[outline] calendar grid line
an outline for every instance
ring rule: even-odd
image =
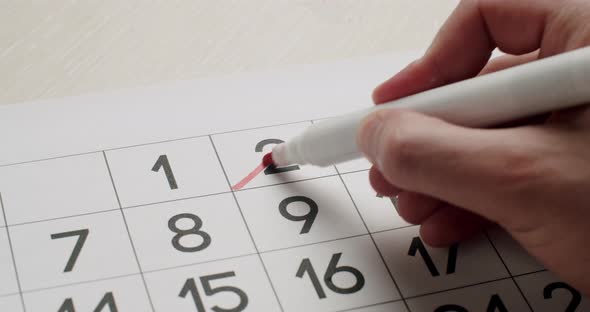
[[[491,280],[481,281],[483,282],[472,283],[456,287],[449,288],[447,289],[430,292],[425,293],[417,295],[411,296],[406,297],[406,301],[407,300],[415,299],[437,294],[443,293],[456,290],[464,289],[476,286],[488,284],[497,282],[502,281],[510,280],[511,278],[509,275],[508,277],[496,278]],[[524,273],[522,274],[516,275],[513,277],[518,277],[530,275],[546,271],[547,270],[538,270],[538,271]]]
[[[306,123],[310,120],[302,120],[298,121],[276,124],[262,126],[242,129],[231,130],[227,131],[215,132],[208,134],[196,135],[178,138],[155,141],[140,144],[126,145],[112,148],[100,149],[76,153],[58,156],[42,158],[19,162],[0,164],[0,168],[32,163],[66,158],[85,155],[94,154],[111,151],[143,146],[159,144],[170,142],[180,141],[214,136],[219,135],[244,131],[276,127],[301,123]],[[321,118],[323,119],[334,118],[332,117]]]
[[[72,157],[88,155],[93,154],[98,154],[102,152],[102,150],[95,150],[93,151],[83,152],[65,155],[44,158],[31,160],[27,161],[11,163],[4,164],[0,164],[0,168],[14,166],[27,164],[47,161],[61,159]]]
[[[534,311],[531,304],[524,294],[524,293],[521,288],[516,281],[506,263],[490,237],[487,231],[484,231],[484,234],[494,250],[497,255],[505,268],[510,277],[517,289],[529,308],[531,312],[533,312]]]
[[[394,230],[403,229],[407,228],[416,227],[420,225],[409,224],[411,225],[406,225],[398,227],[381,230],[375,231],[370,233],[373,234],[377,234],[385,232],[388,232]]]
[[[125,210],[144,207],[173,202],[202,198],[232,193],[233,192],[238,193],[247,191],[252,190],[277,186],[302,182],[315,180],[338,176],[338,174],[328,174],[323,176],[301,179],[290,181],[260,186],[251,187],[245,188],[239,190],[218,192],[206,194],[185,197],[168,200],[159,201],[136,205],[121,207]],[[349,173],[355,173],[359,172],[368,171],[368,169],[363,169],[361,170],[357,170]],[[20,223],[14,225],[27,224],[32,222],[28,222],[26,223]],[[46,220],[32,221],[35,222],[45,221]],[[48,221],[53,219],[45,219]],[[114,210],[119,210],[117,209],[111,209]]]
[[[141,267],[141,264],[138,258],[136,248],[133,241],[128,225],[124,212],[122,208],[120,200],[117,189],[115,184],[107,157],[105,151],[102,152],[104,159],[105,163],[112,185],[120,210],[121,215],[128,235],[129,240],[139,271],[150,305],[151,309],[155,312],[155,310],[151,296]]]
[[[278,304],[281,311],[284,311],[284,309],[274,285],[270,277],[270,275],[263,260],[257,245],[252,234],[249,226],[245,218],[242,210],[234,191],[232,189],[232,196],[237,206],[240,213],[242,219],[258,256],[260,262],[265,273],[270,286],[274,294]],[[209,135],[209,139],[226,180],[227,183],[231,190],[231,182],[224,167],[212,137],[213,136]]]
[[[307,178],[290,181],[281,182],[272,184],[257,186],[249,187],[245,187],[239,190],[231,191],[235,193],[244,192],[250,190],[254,190],[264,188],[269,188],[269,187],[285,185],[290,184],[302,182],[315,180],[332,177],[336,177],[338,175],[336,174],[326,174],[328,175],[324,175],[316,177]]]
[[[111,209],[91,212],[90,212],[65,216],[38,220],[25,222],[16,223],[8,225],[8,227],[16,227],[20,226],[33,224],[46,222],[60,220],[79,217],[98,214],[113,212],[120,210],[120,208],[115,208]]]
[[[369,236],[369,233],[364,233],[362,234],[352,235],[344,237],[337,238],[308,243],[295,246],[278,248],[268,250],[259,252],[262,254],[271,253],[281,251],[294,249],[304,247],[312,246],[327,243],[356,238],[365,236]]]
[[[349,308],[333,311],[336,312],[347,312],[352,311],[363,308],[375,307],[376,306],[384,305],[397,302],[401,302],[403,299],[399,298],[401,299],[391,300],[385,301],[376,303]]]
[[[61,284],[50,286],[35,288],[30,289],[26,290],[23,290],[23,294],[28,294],[48,290],[61,288],[79,285],[90,284],[97,282],[113,280],[129,277],[135,276],[139,276],[139,273],[130,273],[126,274],[123,274],[93,279],[79,281]]]
[[[17,295],[21,294],[17,291],[16,292],[12,292],[8,293],[0,294],[0,298],[3,298]]]
[[[389,275],[405,306],[408,311],[410,311],[409,307],[403,295],[399,286],[386,262],[384,257],[375,240],[371,232],[359,210],[358,206],[348,188],[337,167],[334,166],[339,178],[347,193],[354,206],[356,211],[364,226],[367,231],[370,238],[374,246],[377,251],[382,262]]]
[[[33,293],[48,290],[73,286],[78,285],[89,284],[102,281],[114,280],[139,275],[139,273],[132,273],[128,274],[125,274],[87,280],[44,287],[25,290],[22,291],[23,294]],[[510,279],[510,277],[503,277],[494,279],[447,289],[407,297],[404,299],[414,299],[445,292],[450,291],[467,288],[471,287]],[[161,271],[167,271],[185,267],[233,259],[256,255],[258,253],[252,253],[243,255],[217,259],[192,264],[182,265],[147,271],[149,274]],[[543,269],[530,272],[514,275],[515,278],[546,272],[546,269]],[[12,296],[19,294],[18,292],[9,293],[0,295],[0,298]],[[390,301],[391,302],[401,301],[402,298]],[[367,306],[359,306],[351,309],[357,309]]]
[[[0,229],[8,227],[16,227],[20,226],[53,221],[66,219],[99,214],[112,212],[120,210],[120,208],[114,208],[105,210],[83,213],[52,218],[35,220],[33,221],[23,222],[0,226]],[[125,207],[121,208],[124,210],[151,206],[173,202],[195,199],[221,195],[226,194],[230,194],[232,191],[223,191],[225,192],[220,192],[202,195],[188,197],[171,200],[162,201],[144,204]],[[393,230],[400,229],[417,226],[418,225],[407,225],[403,226],[370,232],[373,234],[376,234]],[[289,183],[294,183],[325,178],[337,176],[336,174],[334,175],[330,175],[288,182]],[[275,184],[274,185],[262,186],[256,188],[261,188],[279,185],[282,184]],[[368,170],[362,170],[358,172],[367,171]],[[246,191],[245,189],[240,191]]]
[[[392,300],[339,310],[341,312],[398,302],[402,301],[407,310],[411,311],[407,301],[432,295],[503,281],[512,280],[517,289],[531,311],[533,311],[532,306],[515,278],[548,271],[545,269],[513,275],[486,230],[485,235],[505,268],[509,276],[421,294],[405,297],[395,279],[394,275],[387,264],[383,255],[376,242],[374,235],[383,232],[388,232],[411,227],[415,227],[418,225],[408,225],[371,232],[358,207],[343,177],[350,174],[369,171],[365,169],[341,172],[334,166],[336,173],[315,177],[266,185],[250,187],[235,191],[231,189],[231,182],[219,154],[213,138],[215,135],[304,123],[309,121],[299,121],[287,123],[263,126],[167,140],[113,148],[97,151],[87,152],[9,164],[0,165],[0,168],[24,164],[102,153],[117,201],[119,208],[84,213],[12,224],[8,224],[1,192],[0,196],[0,207],[2,211],[5,225],[0,226],[5,228],[7,235],[19,291],[0,295],[1,298],[19,295],[23,310],[26,312],[24,294],[37,292],[52,289],[135,276],[141,277],[152,311],[156,311],[144,275],[156,272],[165,271],[234,259],[253,256],[257,255],[280,309],[284,311],[283,305],[279,297],[262,256],[265,254],[308,246],[317,245],[369,235],[385,267],[401,298]],[[139,271],[138,273],[132,273],[40,288],[23,290],[21,286],[10,234],[11,227],[44,222],[112,212],[117,211],[118,209],[121,213]],[[233,197],[256,252],[198,262],[143,271],[141,265],[125,215],[125,210],[166,203],[220,195],[231,193]],[[263,251],[259,249],[243,212],[236,193],[282,185],[328,178],[338,176],[353,204],[357,213],[366,229],[367,233],[316,242],[294,246],[271,249]],[[230,190],[221,192],[200,195],[124,207],[122,206],[106,154],[109,151],[187,140],[208,137]]]
[[[144,273],[147,274],[155,273],[164,271],[168,271],[183,268],[211,263],[225,261],[235,259],[243,258],[256,255],[258,254],[254,251],[253,253],[249,253],[233,256],[217,258],[209,260],[202,261],[186,264],[177,265],[149,270],[145,270]]]
[[[15,277],[17,282],[18,292],[23,310],[25,312],[26,312],[26,307],[19,275],[13,246],[12,241],[10,234],[10,230],[8,226],[4,229],[6,230],[7,238],[10,249],[12,262],[13,264]],[[6,215],[2,193],[0,193],[0,207],[2,210],[2,214],[5,224],[8,225]]]
[[[130,148],[145,146],[164,143],[195,139],[198,138],[202,138],[219,135],[239,132],[269,128],[281,126],[290,125],[309,122],[306,120],[298,121],[279,124],[268,125],[256,127],[241,129],[225,131],[199,135],[190,136],[171,139],[158,141],[154,141],[146,143],[132,145],[119,147],[105,149],[104,151],[112,151]]]

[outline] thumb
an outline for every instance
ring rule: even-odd
[[[522,202],[522,192],[531,187],[531,181],[544,174],[537,166],[540,153],[534,144],[540,141],[534,128],[490,129],[471,129],[450,124],[439,119],[408,111],[392,109],[379,111],[370,115],[362,122],[357,139],[359,147],[366,156],[377,168],[388,182],[406,190],[434,197],[460,207],[464,208],[493,221],[501,223],[515,214],[514,207],[529,206]]]

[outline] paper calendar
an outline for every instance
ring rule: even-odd
[[[312,123],[370,105],[370,92],[375,85],[413,59],[415,52],[289,68],[281,70],[194,81],[115,92],[0,107],[0,291],[0,311],[212,311],[219,312],[260,311],[355,311],[359,312],[410,311],[587,311],[588,303],[577,291],[545,270],[500,229],[493,228],[473,240],[445,248],[430,248],[419,238],[418,227],[406,223],[398,216],[393,199],[379,197],[368,184],[369,163],[361,160],[325,168],[298,166],[267,169],[242,189],[233,192],[230,187],[246,175],[274,145],[290,138]]]

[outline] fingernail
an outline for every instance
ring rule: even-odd
[[[371,114],[362,121],[359,134],[357,140],[357,144],[362,152],[365,156],[371,163],[376,164],[376,160],[378,147],[378,143],[380,139],[381,133],[383,129],[383,124],[382,119],[376,113]]]

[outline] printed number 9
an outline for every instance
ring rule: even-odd
[[[286,198],[279,203],[279,211],[282,216],[287,219],[291,221],[305,221],[299,234],[304,234],[309,232],[318,213],[318,205],[311,199],[307,197],[303,196],[294,196]],[[288,210],[288,205],[295,202],[302,202],[308,205],[309,209],[308,213],[301,215],[295,215],[291,214]]]

